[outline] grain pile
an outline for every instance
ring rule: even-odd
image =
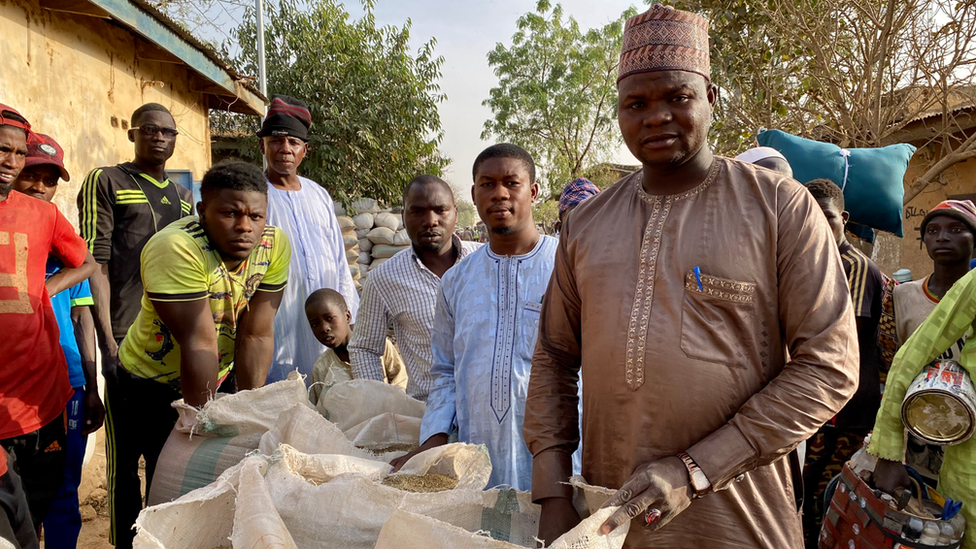
[[[377,447],[357,446],[357,448],[363,449],[375,454],[383,454],[395,452],[403,452],[408,453],[419,449],[419,444],[391,444],[386,446]]]
[[[446,475],[435,473],[428,473],[424,475],[417,475],[403,474],[387,476],[382,482],[383,485],[409,492],[418,493],[433,493],[446,491],[455,489],[458,485],[458,479]]]

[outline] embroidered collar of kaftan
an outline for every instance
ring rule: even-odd
[[[662,200],[673,202],[696,195],[703,191],[712,183],[716,176],[718,171],[718,165],[722,159],[719,157],[715,157],[704,180],[700,184],[693,188],[677,194],[667,195],[655,195],[649,194],[643,186],[643,180],[644,174],[643,169],[640,173],[640,177],[634,177],[632,185],[634,185],[640,198],[649,204],[654,204]]]
[[[502,255],[494,253],[491,249],[490,242],[485,245],[487,254],[491,258],[496,260],[507,259],[525,260],[531,258],[541,250],[545,237],[540,234],[539,236],[539,240],[531,251],[525,254],[519,255]]]

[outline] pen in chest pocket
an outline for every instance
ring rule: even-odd
[[[695,275],[699,291],[703,291],[703,288],[701,278],[701,271],[699,266],[695,266],[693,270]]]

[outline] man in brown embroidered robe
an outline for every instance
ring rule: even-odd
[[[533,498],[543,506],[540,535],[549,542],[580,520],[571,504],[570,455],[583,440],[583,476],[590,483],[620,490],[607,503],[621,508],[602,526],[605,533],[633,518],[627,548],[801,548],[801,523],[793,487],[790,452],[842,408],[857,388],[858,346],[848,287],[835,242],[816,202],[795,180],[745,163],[714,156],[705,141],[717,92],[709,80],[707,22],[697,15],[657,5],[627,22],[618,77],[618,118],[624,140],[644,168],[582,204],[564,226],[555,266],[543,306],[522,432],[533,457]],[[577,383],[583,386],[582,438],[577,410]]]

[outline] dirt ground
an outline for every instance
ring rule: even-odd
[[[82,475],[82,481],[79,487],[79,498],[83,523],[78,542],[77,549],[112,549],[113,547],[109,542],[109,533],[110,521],[107,503],[106,468],[104,429],[100,429],[96,434],[96,443],[93,455]],[[145,477],[140,467],[140,477]]]

